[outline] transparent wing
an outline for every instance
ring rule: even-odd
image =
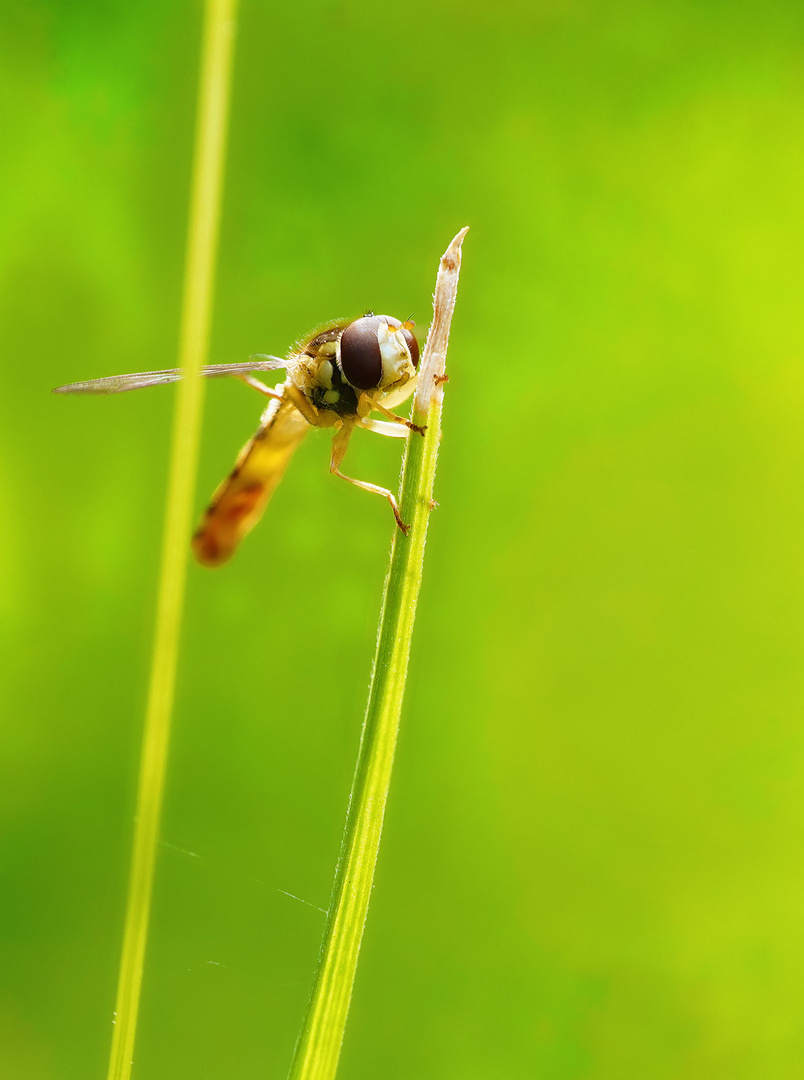
[[[113,394],[177,381],[183,377],[183,368],[174,368],[159,371],[145,372],[113,376],[78,382],[55,388],[53,393],[72,394]],[[257,353],[247,361],[240,363],[209,365],[202,368],[201,376],[213,378],[228,376],[238,376],[260,371],[282,370],[287,367],[288,361],[275,357]]]

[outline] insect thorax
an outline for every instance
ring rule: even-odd
[[[299,349],[299,385],[314,406],[320,410],[328,411],[339,416],[356,416],[358,406],[357,392],[344,378],[337,362],[337,344],[344,328],[343,324],[325,328]]]

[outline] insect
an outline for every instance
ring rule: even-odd
[[[270,399],[255,436],[242,448],[231,473],[216,490],[192,540],[192,551],[200,564],[211,567],[220,566],[232,556],[242,539],[256,525],[299,443],[311,427],[334,428],[330,471],[357,487],[385,498],[392,508],[397,525],[407,535],[408,527],[403,521],[391,490],[345,475],[340,469],[352,432],[359,427],[390,437],[406,437],[410,429],[423,435],[424,429],[390,410],[414,393],[420,352],[411,321],[402,322],[390,316],[369,313],[355,320],[339,320],[320,327],[296,344],[285,359],[257,353],[243,363],[208,365],[200,373],[207,377],[234,376]],[[56,387],[55,393],[112,394],[177,381],[184,374],[181,368],[108,377]],[[272,389],[256,378],[253,373],[285,369],[287,379]],[[374,410],[386,419],[370,417]]]

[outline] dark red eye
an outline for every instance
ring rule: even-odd
[[[344,331],[340,340],[340,366],[346,380],[356,389],[367,390],[378,387],[382,378],[382,359],[378,337],[378,328],[385,319],[377,316],[365,316],[350,324]]]
[[[408,347],[414,368],[418,368],[418,365],[420,356],[418,343],[413,333],[406,327],[401,331]]]

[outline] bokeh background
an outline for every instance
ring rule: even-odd
[[[437,259],[457,229],[470,224],[453,333],[443,447],[395,779],[341,1071],[345,1078],[784,1080],[803,1074],[804,744],[802,673],[804,110],[804,9],[795,2],[684,0],[529,3],[421,0],[383,10],[362,0],[241,4],[212,350],[216,363],[282,350],[320,320],[373,308],[427,324]],[[106,1075],[165,490],[173,388],[103,399],[53,398],[54,384],[175,363],[201,18],[200,3],[27,2],[6,4],[0,44],[0,340],[2,344],[0,588],[3,693],[0,1038],[9,1080],[83,1080]],[[300,450],[263,523],[224,570],[191,569],[168,792],[134,1075],[157,1080],[283,1077],[288,1066],[316,961],[361,722],[392,525],[386,506],[328,477],[328,435],[314,432]],[[238,383],[208,386],[197,506],[199,510],[256,424],[262,403]],[[364,435],[349,450],[354,475],[395,484],[400,445]]]

